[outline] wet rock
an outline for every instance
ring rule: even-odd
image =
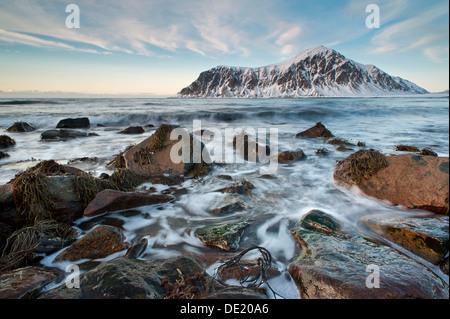
[[[349,148],[344,145],[341,145],[337,147],[336,150],[340,152],[354,151],[352,150],[354,149]]]
[[[135,126],[137,127],[129,127],[126,129],[118,133],[121,134],[125,134],[136,135],[145,133],[145,129],[140,126]]]
[[[0,185],[0,221],[8,225],[15,227],[20,227],[26,223],[26,219],[17,211],[16,206],[14,201],[13,188],[12,184],[9,183],[4,185]]]
[[[194,152],[199,151],[203,153],[204,144],[194,138],[189,132],[185,131],[185,138],[178,140],[171,140],[170,136],[175,127],[165,124],[160,126],[156,132],[150,137],[139,144],[131,147],[118,156],[116,158],[112,164],[116,167],[125,168],[145,178],[150,178],[155,175],[160,176],[165,174],[176,177],[185,176],[197,178],[208,174],[211,168],[209,164],[211,161],[202,157],[200,163],[194,163]],[[178,163],[172,160],[171,152],[175,146],[173,154],[178,154],[178,156],[183,156],[183,149],[189,149],[189,156],[186,155],[189,161]]]
[[[417,147],[413,146],[405,145],[396,145],[395,150],[401,152],[408,152],[419,153],[420,151]]]
[[[98,136],[98,134],[94,133],[88,133],[83,131],[79,131],[71,129],[58,129],[56,130],[50,130],[44,131],[41,135],[41,139],[47,141],[65,141],[70,139],[85,138],[94,136]]]
[[[230,193],[244,195],[250,195],[255,188],[255,186],[250,182],[246,180],[242,180],[244,181],[234,183],[231,185],[227,187],[220,190],[219,191],[223,193]]]
[[[375,215],[363,217],[360,222],[371,230],[386,239],[400,246],[433,264],[438,265],[448,252],[449,248],[449,216],[433,215],[425,217],[399,217],[383,214],[385,215]]]
[[[367,152],[375,152],[372,150],[367,151],[363,150],[351,155],[350,157],[338,163],[334,175],[334,179],[339,183],[347,185],[356,185],[366,194],[370,196],[389,201],[394,205],[400,205],[414,209],[423,209],[442,214],[448,214],[448,191],[449,175],[448,171],[449,161],[448,157],[443,157],[439,158],[427,156],[414,155],[388,156],[381,158],[375,158],[372,165],[367,158]],[[361,169],[357,169],[358,165]]]
[[[326,128],[321,122],[320,122],[315,125],[315,126],[310,128],[307,130],[297,134],[295,137],[297,138],[302,137],[317,138],[321,137],[326,138],[330,138],[334,137],[333,133]]]
[[[173,197],[167,195],[153,194],[134,192],[124,192],[107,189],[97,194],[93,201],[89,203],[89,204],[84,211],[84,216],[93,216],[105,213],[133,208],[150,205],[165,203],[173,200]]]
[[[125,241],[125,237],[122,231],[115,227],[102,225],[95,228],[74,243],[56,257],[54,262],[69,261],[75,261],[83,259],[97,259],[106,257],[112,254],[123,250],[127,248]]]
[[[189,257],[181,256],[165,260],[150,260],[146,261],[133,258],[121,257],[108,261],[85,273],[80,276],[80,289],[69,289],[64,285],[42,294],[39,298],[44,299],[160,299],[164,296],[165,291],[161,284],[164,279],[174,282],[179,279],[180,273],[187,277],[203,271],[199,264],[193,259]]]
[[[69,175],[65,176],[47,176],[45,182],[52,205],[51,213],[54,219],[61,222],[70,223],[81,217],[83,213],[84,205],[78,193],[76,185],[76,175]]]
[[[106,225],[115,227],[123,230],[123,227],[125,223],[126,222],[122,219],[112,217],[108,217],[103,215],[102,216],[94,217],[77,225],[77,227],[83,231],[87,231],[99,225]]]
[[[32,125],[26,122],[15,122],[12,126],[7,129],[6,131],[11,132],[30,132],[35,130],[35,127]]]
[[[13,139],[6,135],[1,135],[0,138],[0,148],[7,148],[15,145],[16,143]]]
[[[327,149],[323,148],[321,149],[319,149],[315,152],[316,156],[328,156],[330,152]]]
[[[426,156],[431,156],[438,157],[438,154],[433,151],[429,148],[424,148],[423,150],[422,148],[421,155]]]
[[[1,151],[0,152],[0,160],[6,158],[10,157],[10,155]]]
[[[346,140],[339,138],[338,138],[327,139],[326,143],[331,145],[346,146],[354,146],[356,145]]]
[[[262,156],[270,156],[270,146],[266,145],[259,144],[256,140],[255,136],[250,135],[245,132],[243,132],[233,138],[233,146],[236,151],[238,155],[243,156],[244,160],[252,162],[256,162],[260,161],[260,156],[259,152],[261,152]]]
[[[90,126],[90,121],[88,118],[84,117],[82,118],[70,118],[61,120],[57,125],[56,128],[63,128],[76,129],[89,128]]]
[[[145,238],[143,238],[136,244],[130,247],[127,251],[125,255],[126,257],[131,258],[138,258],[144,253],[148,246],[148,240]]]
[[[261,266],[259,260],[240,260],[239,264],[235,264],[228,267],[218,268],[217,274],[223,283],[227,281],[227,280],[234,279],[238,281],[244,281],[250,278],[258,278],[261,274]],[[267,270],[266,276],[266,280],[270,280],[272,278],[281,275],[280,271],[271,265]]]
[[[446,257],[442,262],[440,265],[440,270],[441,268],[442,272],[448,276],[449,274],[449,257]]]
[[[291,235],[295,238],[301,249],[301,253],[289,266],[289,272],[296,283],[303,299],[397,299],[402,298],[445,299],[449,297],[448,285],[440,278],[423,265],[392,248],[381,244],[365,237],[349,226],[345,226],[337,220],[325,213],[319,213],[315,211],[306,215],[291,231]],[[380,270],[380,288],[368,288],[365,284],[372,272],[368,271],[370,265],[377,266]]]
[[[73,232],[67,236],[65,236],[62,238],[53,234],[45,234],[45,233],[40,236],[40,240],[38,245],[34,248],[33,252],[39,254],[45,254],[49,255],[70,245],[75,242],[79,232],[74,229],[73,228]]]
[[[198,238],[204,243],[208,246],[216,249],[230,252],[236,250],[239,246],[239,242],[244,230],[249,224],[247,221],[241,221],[235,222],[210,225],[203,227],[197,229],[194,234]]]
[[[234,202],[209,210],[209,211],[212,215],[219,216],[223,216],[230,215],[234,213],[242,211],[246,209],[245,205],[239,200],[235,200]]]
[[[306,156],[304,152],[300,149],[299,149],[295,151],[289,151],[283,152],[277,155],[278,159],[278,163],[284,164],[285,163],[289,163],[306,159]]]
[[[0,274],[0,299],[31,299],[37,295],[42,289],[53,281],[57,279],[57,275],[51,271],[42,268],[34,267],[27,267]]]

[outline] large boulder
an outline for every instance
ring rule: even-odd
[[[289,267],[289,272],[296,283],[303,299],[396,299],[405,298],[434,299],[449,299],[448,285],[438,276],[423,265],[390,247],[374,241],[359,233],[351,227],[343,224],[335,218],[321,211],[310,211],[290,232],[296,240],[301,249],[300,255],[293,260]],[[379,270],[379,287],[377,289],[376,270]]]
[[[194,163],[193,159],[194,143],[198,143],[200,150],[203,151],[204,145],[199,141],[195,140],[192,134],[186,133],[189,138],[184,138],[180,140],[171,140],[170,137],[174,127],[163,123],[153,135],[137,145],[130,148],[115,158],[115,168],[125,168],[133,172],[142,177],[151,178],[151,176],[168,174],[172,176],[183,176],[198,177],[203,176],[209,173],[210,165],[210,159],[205,160],[202,156],[201,163]],[[176,147],[173,153],[182,155],[182,148],[190,148],[189,161],[185,163],[172,160],[171,152],[173,147]]]
[[[109,212],[122,210],[144,206],[165,203],[173,200],[173,197],[167,195],[136,192],[124,192],[112,190],[104,190],[96,195],[93,201],[89,203],[89,204],[84,211],[84,216],[93,216]]]
[[[448,252],[449,248],[449,217],[436,214],[424,217],[404,217],[394,216],[386,214],[380,215],[372,215],[361,218],[360,222],[374,232],[386,239],[408,250],[433,264],[437,265],[441,262]]]
[[[97,259],[106,257],[114,253],[127,249],[127,245],[125,242],[125,237],[122,231],[118,228],[105,225],[100,225],[95,228],[85,235],[59,254],[54,260],[54,262],[69,261],[75,261],[83,259]]]
[[[89,128],[90,126],[90,122],[89,118],[84,117],[82,118],[69,118],[61,120],[57,125],[56,128],[67,128],[72,129]]]
[[[58,276],[53,272],[42,268],[29,266],[31,267],[27,267],[18,269],[0,274],[0,299],[29,299],[33,298],[46,286],[57,279]]]
[[[338,163],[333,177],[338,183],[348,185],[356,185],[367,195],[391,202],[394,205],[400,205],[413,209],[423,209],[442,214],[448,214],[449,182],[449,157],[439,157],[415,155],[385,156],[373,150],[361,150]]]

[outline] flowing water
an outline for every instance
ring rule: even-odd
[[[270,281],[272,288],[289,298],[298,298],[298,292],[286,272],[289,261],[298,251],[289,231],[303,215],[313,209],[319,209],[331,214],[342,221],[356,225],[360,216],[383,212],[403,214],[406,210],[364,196],[356,191],[342,188],[333,182],[335,162],[349,156],[353,151],[340,152],[320,139],[297,139],[293,136],[320,121],[337,136],[355,143],[359,141],[386,154],[396,154],[395,145],[406,144],[421,148],[429,147],[442,156],[449,155],[449,97],[424,97],[375,98],[248,99],[60,99],[38,100],[0,100],[0,132],[18,120],[32,123],[38,130],[28,133],[6,133],[18,142],[15,147],[6,150],[11,157],[0,160],[0,183],[6,183],[18,172],[43,160],[53,159],[64,164],[71,160],[84,157],[98,158],[94,161],[75,162],[75,166],[91,172],[97,176],[104,172],[111,173],[105,166],[114,156],[131,144],[137,144],[152,135],[160,124],[169,123],[193,130],[193,120],[201,120],[202,129],[253,128],[278,128],[278,151],[302,149],[307,156],[307,160],[289,164],[280,164],[276,173],[269,176],[260,174],[261,163],[228,164],[217,166],[209,176],[200,181],[190,180],[177,187],[146,184],[141,187],[155,186],[158,191],[171,191],[177,198],[176,202],[139,208],[140,213],[132,216],[116,213],[110,216],[123,220],[125,234],[129,242],[145,237],[150,242],[144,258],[168,257],[183,254],[194,255],[211,273],[218,260],[230,258],[234,253],[222,253],[206,247],[194,235],[195,228],[209,224],[247,218],[251,224],[245,231],[240,243],[240,250],[257,245],[269,250],[281,275]],[[217,191],[231,183],[219,175],[229,175],[236,181],[246,179],[256,187],[252,195],[239,198],[246,204],[246,210],[219,218],[207,212],[227,201],[227,195]],[[91,124],[89,131],[99,136],[60,142],[44,142],[39,139],[42,132],[55,127],[59,120],[70,117],[89,117]],[[129,126],[145,126],[153,123],[155,128],[147,127],[144,135],[123,135],[117,133]],[[316,156],[316,149],[329,149],[329,157]],[[50,264],[57,253],[43,259],[42,263]]]

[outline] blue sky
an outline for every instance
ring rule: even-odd
[[[74,92],[88,94],[153,95],[173,95],[196,79],[200,72],[218,65],[231,65],[257,67],[282,61],[310,48],[322,45],[337,50],[349,58],[362,63],[373,64],[392,75],[403,77],[433,92],[446,90],[449,86],[449,5],[447,0],[371,0],[367,1],[355,0],[340,1],[269,0],[119,0],[98,1],[76,0],[65,1],[55,0],[0,0],[0,91],[22,95],[37,92]],[[66,6],[72,2],[80,7],[80,29],[66,29]],[[381,29],[366,28],[366,6],[373,3],[380,7]]]

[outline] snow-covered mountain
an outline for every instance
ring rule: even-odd
[[[282,63],[256,68],[219,66],[200,74],[199,78],[189,86],[179,92],[177,96],[184,97],[266,97],[338,96],[376,96],[414,94],[424,94],[429,92],[407,80],[397,77],[393,77],[372,65],[364,65],[351,60],[334,50],[320,46],[313,49],[308,50]]]

